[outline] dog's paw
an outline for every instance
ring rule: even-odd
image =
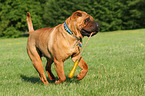
[[[55,81],[55,78],[51,79],[53,78],[48,78],[52,81]]]
[[[55,81],[55,84],[59,84],[62,83],[58,80],[59,81]]]
[[[77,75],[77,80],[80,80],[84,78],[84,76]]]
[[[44,85],[50,85],[50,83],[46,82],[45,81]]]
[[[81,73],[77,75],[77,80],[81,80],[82,79],[86,76],[87,72],[88,71],[83,71],[83,70],[80,72]]]

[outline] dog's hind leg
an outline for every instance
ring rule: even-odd
[[[41,81],[45,84],[49,84],[46,78],[44,71],[42,62],[39,54],[38,53],[38,52],[34,46],[33,48],[31,47],[26,49],[29,49],[27,50],[30,58],[32,61],[33,65],[38,72],[40,76]]]
[[[45,66],[45,68],[49,78],[51,81],[55,81],[55,78],[51,70],[51,66],[53,62],[53,60],[47,58],[46,68]]]

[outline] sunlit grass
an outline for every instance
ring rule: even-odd
[[[57,96],[104,96],[111,96],[109,95],[118,96],[144,96],[145,94],[145,36],[145,29],[138,30],[133,30],[117,31],[111,32],[99,33],[95,36],[91,38],[82,55],[82,56],[88,65],[89,70],[85,78],[79,82],[75,78],[80,71],[80,68],[77,68],[75,76],[71,79],[67,78],[66,82],[61,84],[57,85],[49,81],[51,85],[45,86],[41,82],[38,74],[34,68],[27,54],[26,48],[27,38],[5,39],[0,39],[0,95],[5,96],[11,96],[15,95],[26,96],[42,96],[46,95]],[[74,63],[69,58],[64,64],[64,69],[66,77],[67,77]],[[55,69],[53,64],[52,69],[56,77],[57,77]],[[83,40],[83,46],[87,40],[87,36]],[[44,67],[46,62],[45,58],[42,58]]]

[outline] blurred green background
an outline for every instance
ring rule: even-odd
[[[18,37],[28,31],[27,27],[26,18],[26,12],[30,12],[32,17],[32,21],[35,29],[46,27],[52,27],[64,22],[66,18],[67,18],[74,12],[78,10],[84,11],[93,16],[95,20],[99,22],[101,28],[101,32],[107,31],[122,30],[135,29],[144,28],[145,26],[145,9],[144,4],[145,6],[145,0],[0,0],[0,37]]]

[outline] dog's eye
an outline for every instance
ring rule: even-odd
[[[89,22],[90,20],[90,18],[86,18],[88,19],[85,19],[85,23]]]

